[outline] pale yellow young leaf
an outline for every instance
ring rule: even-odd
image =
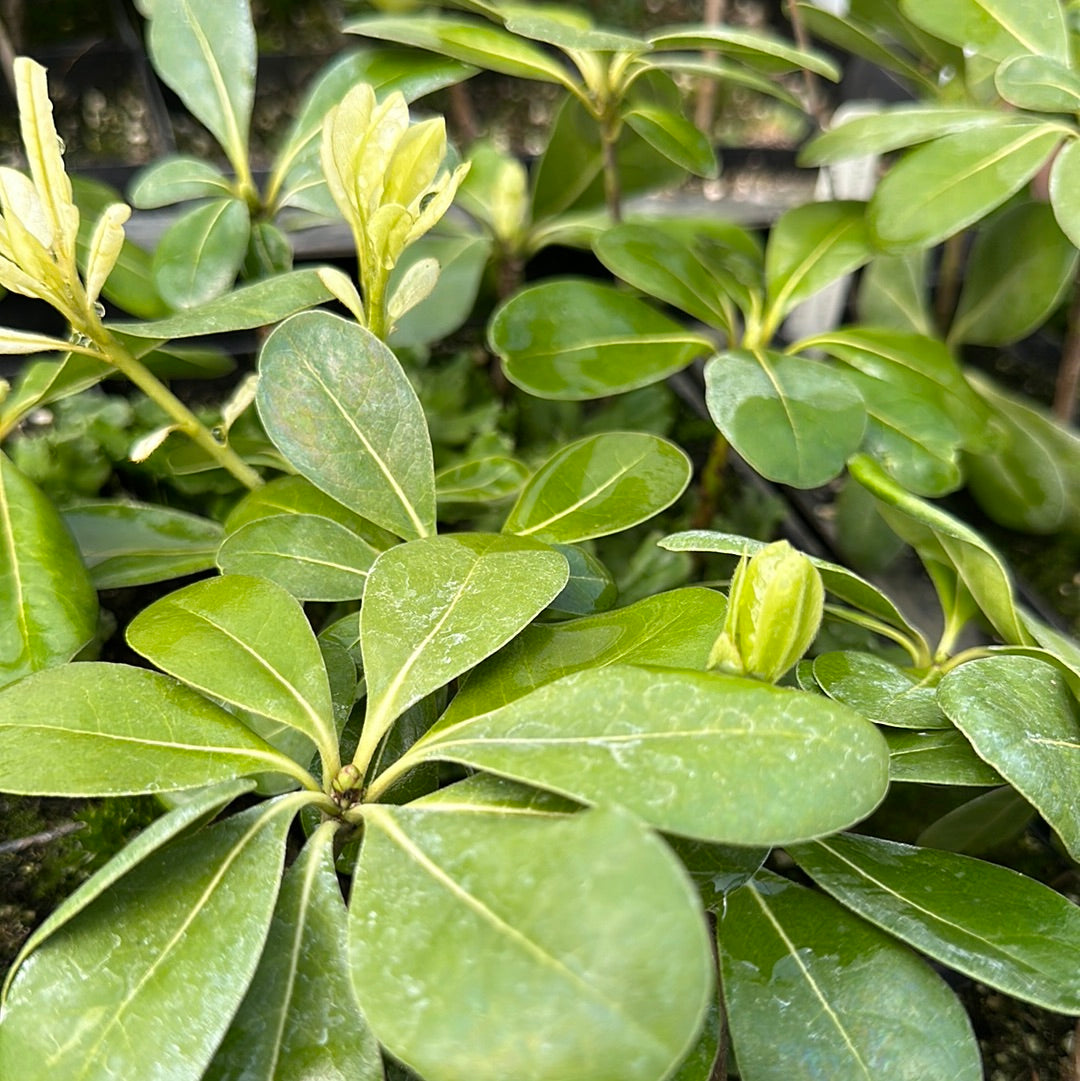
[[[91,242],[86,268],[85,281],[88,300],[92,303],[96,301],[121,252],[124,241],[124,224],[130,216],[131,208],[125,204],[118,203],[108,206],[97,222]]]
[[[437,175],[446,153],[445,121],[440,117],[414,124],[402,136],[388,165],[383,196],[385,202],[394,202],[409,208],[414,214],[419,213],[419,206],[414,207],[428,190]]]
[[[318,270],[317,274],[320,281],[344,307],[350,311],[360,325],[366,327],[367,324],[362,301],[353,281],[342,271],[333,267],[323,267]]]
[[[95,357],[100,356],[99,352],[91,347],[43,335],[6,328],[0,328],[0,354],[17,355],[24,355],[42,352],[76,352]]]
[[[425,258],[419,260],[407,269],[389,301],[387,310],[391,325],[403,315],[429,296],[437,283],[441,266],[436,258]]]
[[[423,210],[415,219],[408,233],[405,241],[406,245],[423,235],[435,225],[444,215],[453,201],[459,186],[470,168],[469,162],[458,166],[452,174],[444,173],[437,181]]]
[[[412,220],[406,209],[396,204],[390,204],[379,207],[367,223],[366,239],[372,259],[372,266],[379,266],[388,271],[393,268],[408,242]]]

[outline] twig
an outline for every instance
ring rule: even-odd
[[[1068,315],[1066,334],[1062,349],[1062,355],[1058,370],[1053,401],[1053,413],[1063,423],[1069,424],[1074,418],[1076,411],[1078,389],[1080,389],[1080,290],[1074,282],[1074,294]]]
[[[47,830],[21,838],[0,842],[0,855],[4,855],[19,852],[29,848],[48,844],[65,836],[85,828],[86,823],[81,821],[69,821]]]
[[[819,129],[824,129],[827,118],[828,108],[824,96],[820,93],[818,79],[810,69],[804,67],[802,72],[807,111]],[[811,42],[795,0],[787,0],[786,7],[796,44],[800,50],[807,51],[811,48]]]
[[[711,138],[711,134],[715,115],[716,81],[704,75],[698,82],[694,121],[696,127]],[[725,21],[727,4],[726,0],[705,0],[703,19],[706,26],[718,26]],[[707,50],[701,55],[705,61],[712,61],[718,58],[717,50]]]

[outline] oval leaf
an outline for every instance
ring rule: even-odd
[[[965,856],[860,836],[843,835],[793,848],[791,855],[816,883],[854,912],[946,965],[1007,994],[1064,1014],[1080,1014],[1080,989],[1075,976],[1080,967],[1080,907],[1048,887],[1010,869]]]
[[[1080,805],[1074,797],[1080,783],[1080,709],[1059,669],[1044,661],[1026,656],[998,656],[971,661],[950,671],[940,683],[937,696],[944,711],[969,740],[979,755],[1036,807],[1059,836],[1073,858],[1080,858]]]
[[[637,299],[608,286],[577,280],[560,280],[529,287],[514,296],[495,312],[488,331],[491,347],[502,359],[509,380],[538,397],[569,400],[585,400],[606,396],[654,383],[681,369],[711,347],[710,343]]]
[[[653,1081],[668,1074],[689,1050],[702,1023],[713,980],[701,908],[682,869],[663,843],[623,810],[601,809],[563,818],[371,806],[365,815],[365,835],[350,905],[349,948],[354,984],[362,1009],[378,1038],[394,1055],[430,1081],[504,1081],[508,1078],[558,1078],[562,1081]]]
[[[313,784],[306,771],[258,737],[232,715],[186,687],[158,673],[123,665],[91,662],[50,669],[27,677],[0,693],[0,790],[17,794],[101,796],[179,791],[269,771]]]
[[[13,465],[6,455],[0,454],[0,541],[4,555],[0,562],[0,687],[30,673],[67,662],[92,639],[97,629],[97,598],[77,548],[62,520],[45,495]]]
[[[468,461],[440,470],[435,477],[437,498],[448,503],[487,503],[504,499],[518,492],[529,475],[529,470],[523,463],[511,458],[500,456],[491,456]]]
[[[709,178],[715,177],[718,172],[716,157],[709,141],[696,126],[679,113],[662,107],[640,104],[627,109],[622,117],[632,129],[655,149],[679,166],[698,176]]]
[[[308,480],[350,509],[399,536],[409,538],[428,536],[435,531],[435,488],[430,440],[421,405],[392,351],[365,329],[327,312],[307,312],[291,317],[273,331],[260,352],[257,409],[268,434],[284,455]]]
[[[921,1081],[933,1077],[978,1081],[983,1076],[978,1047],[965,1012],[946,985],[927,965],[894,940],[850,914],[831,899],[761,871],[754,880],[728,897],[718,930],[724,992],[735,1051],[744,1076],[755,1081],[877,1081]]]
[[[656,827],[685,836],[732,844],[775,844],[834,831],[867,815],[883,797],[888,778],[885,742],[874,727],[849,708],[819,696],[730,676],[674,670],[614,666],[577,672],[490,713],[434,730],[415,745],[416,755],[458,761],[590,803],[619,802]]]
[[[883,733],[889,748],[890,758],[890,779],[895,782],[977,787],[996,787],[1002,783],[1002,776],[979,757],[963,734],[953,728],[927,731],[911,731],[887,730]]]
[[[900,11],[918,26],[934,35],[968,50],[999,61],[1018,53],[1040,54],[1066,63],[1069,59],[1069,42],[1060,4],[1034,5],[1025,0],[900,0]]]
[[[171,156],[141,171],[129,192],[131,203],[139,209],[151,209],[189,200],[208,198],[220,198],[231,193],[229,182],[216,167],[201,159],[184,156]]]
[[[1005,100],[1018,108],[1039,112],[1058,113],[1074,113],[1080,110],[1080,77],[1066,64],[1046,56],[1016,55],[995,70],[994,81],[998,91]]]
[[[706,403],[715,424],[736,450],[759,473],[771,480],[801,488],[818,487],[838,475],[861,443],[866,424],[866,410],[858,390],[842,373],[819,361],[784,355],[768,350],[739,350],[718,354],[706,364]]]
[[[684,451],[658,436],[633,432],[609,432],[587,437],[565,446],[545,462],[527,482],[504,525],[503,531],[552,543],[574,543],[618,532],[644,521],[671,505],[683,492],[691,479],[692,466]]]
[[[1049,184],[1049,195],[1054,214],[1061,229],[1074,245],[1080,247],[1080,140],[1072,139],[1063,146],[1057,155],[1051,168]]]

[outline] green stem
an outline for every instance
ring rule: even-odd
[[[106,360],[165,412],[177,428],[208,454],[213,460],[247,488],[253,490],[263,486],[262,477],[231,449],[217,440],[206,426],[162,383],[97,321],[78,329],[97,346]]]
[[[606,116],[601,120],[600,131],[602,154],[605,198],[608,211],[613,223],[619,223],[622,219],[622,195],[617,160],[616,150],[620,126],[617,118]]]
[[[385,342],[389,331],[386,308],[386,295],[387,273],[376,267],[363,283],[364,294],[363,299],[368,328],[379,340]]]
[[[718,432],[712,443],[708,456],[702,470],[699,486],[699,500],[691,524],[692,529],[707,529],[715,516],[724,485],[723,476],[728,457],[729,444],[723,434]]]
[[[966,242],[964,233],[958,233],[946,239],[943,246],[938,287],[935,299],[935,319],[940,333],[945,336],[950,328],[958,299],[962,274]]]
[[[892,641],[903,648],[912,659],[913,667],[921,669],[930,667],[932,661],[925,643],[914,641],[898,629],[869,615],[839,606],[825,604],[824,609],[826,614],[838,620],[863,628]]]

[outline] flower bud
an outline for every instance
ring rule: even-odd
[[[800,660],[817,633],[822,618],[824,593],[820,575],[809,559],[784,540],[766,546],[751,558],[743,556],[732,579],[724,627],[710,654],[710,666],[773,683]]]

